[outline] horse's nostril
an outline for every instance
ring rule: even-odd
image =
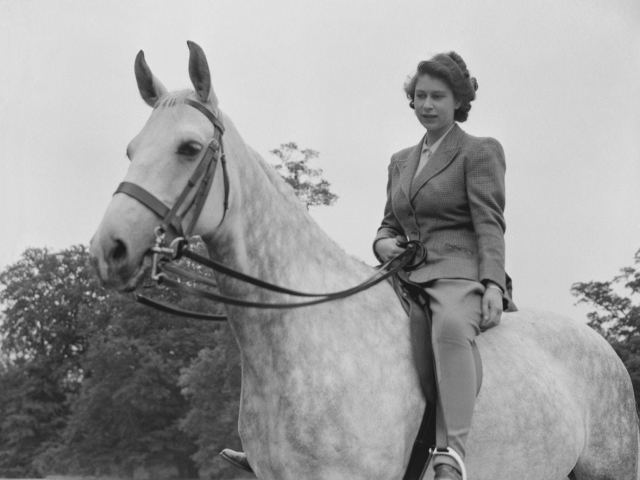
[[[127,249],[124,243],[120,240],[116,239],[115,242],[115,246],[113,250],[112,251],[112,259],[116,261],[119,261],[125,258],[126,258],[127,253]]]

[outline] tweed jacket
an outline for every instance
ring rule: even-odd
[[[424,139],[417,145],[395,153],[391,159],[384,217],[373,244],[382,239],[400,236],[419,241],[425,245],[428,257],[426,263],[409,274],[411,280],[420,283],[442,278],[461,278],[479,281],[486,285],[489,280],[502,287],[505,310],[511,305],[505,270],[504,213],[505,203],[505,161],[503,149],[499,142],[492,138],[475,137],[465,133],[456,123],[427,163],[414,179],[419,162]]]

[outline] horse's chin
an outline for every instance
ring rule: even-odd
[[[150,275],[152,264],[152,259],[150,254],[146,254],[136,269],[132,269],[127,272],[119,272],[115,275],[110,275],[110,278],[103,282],[103,285],[107,288],[123,293],[128,293],[133,292],[141,288],[146,280]]]

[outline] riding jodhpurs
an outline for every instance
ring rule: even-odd
[[[465,455],[465,446],[471,424],[477,391],[477,367],[472,348],[475,337],[480,333],[482,317],[482,298],[485,288],[480,282],[463,279],[438,279],[421,285],[429,296],[432,321],[433,343],[440,397],[436,413],[436,437],[440,446],[446,438],[449,447],[454,449],[463,459]],[[444,462],[457,468],[456,462],[449,457],[435,455],[434,466]]]

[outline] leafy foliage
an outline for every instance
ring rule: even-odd
[[[218,454],[225,447],[241,450],[241,444],[237,430],[237,419],[239,407],[241,373],[239,351],[229,328],[226,326],[215,333],[218,337],[214,348],[204,348],[189,369],[184,369],[179,383],[183,388],[183,394],[190,398],[191,408],[180,427],[194,437],[199,448],[194,458],[200,468],[200,474],[208,478],[235,478],[237,470],[225,462],[220,461]]]
[[[138,466],[173,465],[181,477],[196,476],[195,466],[189,457],[195,452],[195,445],[179,428],[179,420],[189,409],[188,403],[181,394],[177,382],[181,369],[187,366],[203,347],[211,342],[216,329],[214,325],[181,319],[177,320],[120,298],[119,314],[113,317],[107,330],[97,330],[91,334],[91,344],[83,363],[86,373],[81,393],[72,407],[73,414],[64,435],[66,470],[86,474],[114,474],[130,477]]]
[[[41,249],[28,249],[20,260],[0,274],[0,281],[4,288],[0,295],[5,307],[0,330],[3,336],[3,367],[0,373],[0,476],[36,476],[52,473],[113,474],[131,477],[136,468],[161,465],[172,468],[180,477],[195,477],[197,473],[192,457],[197,445],[178,427],[190,404],[181,393],[178,381],[181,369],[186,368],[204,347],[215,345],[217,326],[163,315],[133,302],[131,298],[107,292],[99,286],[88,263],[88,253],[85,247],[77,246],[58,252]],[[164,299],[197,310],[202,306],[169,292],[160,292]]]
[[[40,473],[36,460],[49,446],[57,441],[66,423],[69,413],[68,399],[78,394],[82,377],[81,358],[87,347],[87,340],[78,327],[83,307],[99,302],[105,296],[86,263],[87,252],[84,247],[76,246],[55,254],[46,249],[28,248],[19,261],[5,269],[0,275],[0,299],[5,307],[0,329],[4,366],[0,380],[1,389],[0,412],[2,419],[0,426],[0,475],[36,475]]]
[[[581,282],[573,284],[571,291],[574,296],[578,297],[578,303],[585,303],[597,308],[588,314],[589,325],[604,336],[618,354],[627,368],[631,377],[636,397],[636,402],[640,404],[640,304],[633,301],[640,297],[640,249],[635,253],[633,265],[621,269],[619,274],[610,281],[604,282],[593,281],[589,282]]]
[[[323,172],[320,168],[313,168],[309,166],[309,162],[318,157],[320,153],[311,149],[300,150],[296,142],[282,143],[280,147],[269,152],[277,157],[277,163],[273,165],[280,175],[294,190],[299,200],[308,206],[331,205],[337,200],[338,196],[330,191],[330,183],[321,177]]]
[[[572,287],[572,294],[579,298],[578,303],[585,303],[594,306],[596,310],[588,314],[590,326],[603,334],[606,338],[624,342],[640,335],[640,304],[634,304],[633,299],[640,294],[640,249],[634,256],[634,266],[622,268],[620,274],[614,277],[612,281],[602,282],[595,281],[575,283]],[[628,292],[623,295],[621,292]]]

